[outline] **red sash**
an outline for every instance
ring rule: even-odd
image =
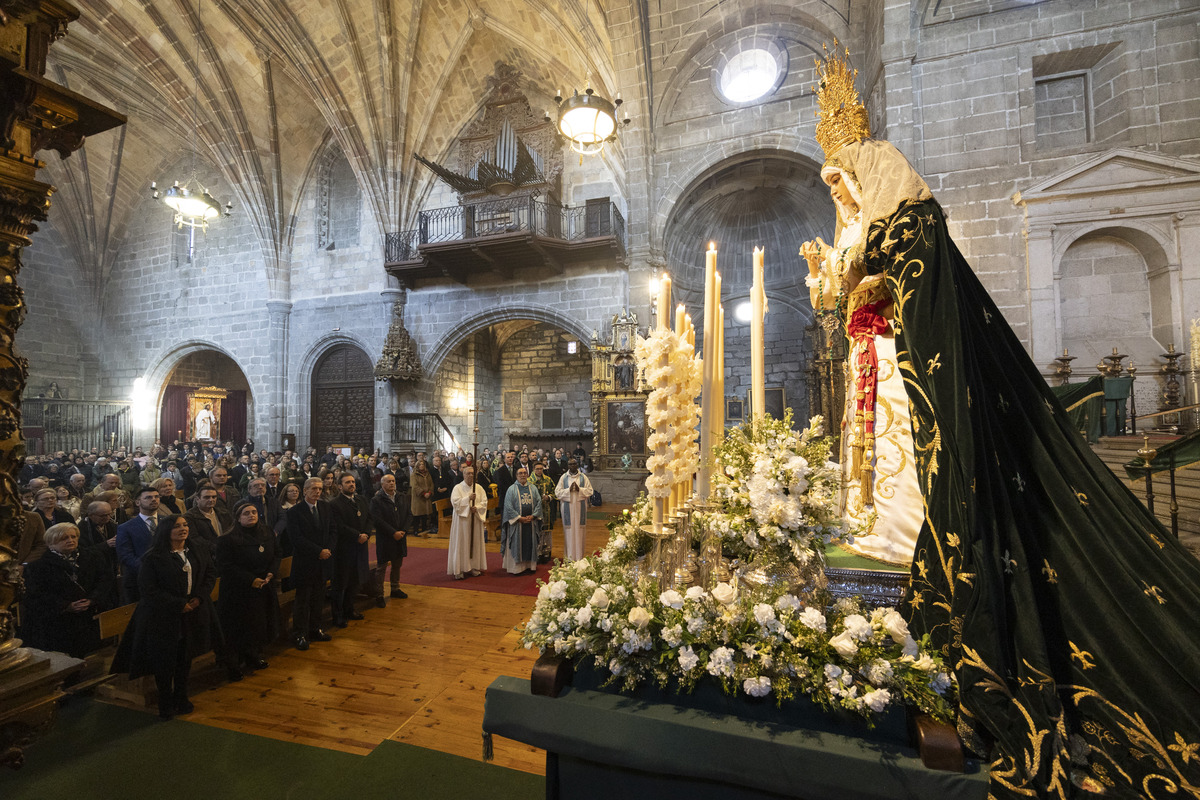
[[[874,339],[888,331],[888,322],[882,314],[892,305],[892,299],[888,297],[859,307],[851,315],[847,325],[847,332],[853,345],[862,345],[858,353],[855,365],[857,372],[853,426],[851,431],[852,467],[853,473],[861,477],[864,503],[872,497],[871,484],[872,465],[874,457],[874,433],[875,411],[878,389],[878,359]]]

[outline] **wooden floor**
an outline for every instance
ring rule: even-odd
[[[527,677],[538,652],[521,649],[516,627],[528,617],[535,598],[461,589],[405,586],[409,599],[389,601],[387,609],[368,608],[363,621],[351,622],[347,630],[334,630],[332,642],[312,644],[308,652],[280,648],[269,654],[270,667],[236,683],[219,682],[212,688],[194,692],[195,712],[185,719],[216,727],[365,755],[386,738],[474,759],[481,758],[484,692],[498,675]],[[494,739],[494,764],[544,775],[544,751],[498,737]],[[608,541],[603,520],[588,520],[585,543],[590,552]],[[444,539],[413,539],[409,547],[447,547]],[[561,523],[554,530],[553,556],[563,556]],[[622,507],[608,506],[592,510],[618,514]]]

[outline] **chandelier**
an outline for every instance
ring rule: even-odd
[[[618,91],[612,102],[597,94],[590,86],[590,72],[583,95],[575,88],[572,96],[564,100],[561,89],[556,94],[555,101],[558,106],[558,130],[569,142],[573,150],[583,156],[597,155],[602,151],[605,144],[616,140],[618,128],[616,112],[623,102]],[[629,125],[631,121],[627,113],[620,125]]]
[[[189,261],[194,251],[194,237],[195,229],[207,230],[209,222],[220,216],[231,217],[232,204],[227,202],[223,210],[219,204],[199,181],[196,175],[197,128],[199,123],[198,97],[199,93],[199,72],[201,60],[201,38],[203,34],[200,0],[197,0],[197,21],[195,78],[192,101],[193,107],[193,126],[191,130],[191,177],[181,184],[178,180],[164,192],[160,193],[155,182],[150,185],[152,199],[161,200],[174,212],[173,222],[180,229],[189,227]]]

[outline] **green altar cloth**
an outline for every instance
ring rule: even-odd
[[[487,732],[547,750],[547,797],[580,800],[620,797],[687,797],[691,800],[786,797],[807,800],[861,800],[901,798],[951,800],[982,800],[988,793],[988,772],[976,762],[969,762],[966,775],[926,769],[913,749],[903,745],[758,719],[774,704],[768,701],[744,700],[748,706],[763,706],[747,716],[715,713],[671,702],[651,702],[616,693],[568,688],[557,698],[531,695],[529,680],[501,676],[487,688],[483,728]]]

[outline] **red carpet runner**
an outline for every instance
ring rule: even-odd
[[[400,573],[401,585],[419,585],[531,596],[536,596],[538,589],[536,579],[546,580],[550,564],[539,565],[536,572],[523,575],[511,575],[501,567],[502,555],[496,551],[487,553],[488,570],[481,576],[456,580],[447,573],[447,550],[442,548],[410,547]]]

